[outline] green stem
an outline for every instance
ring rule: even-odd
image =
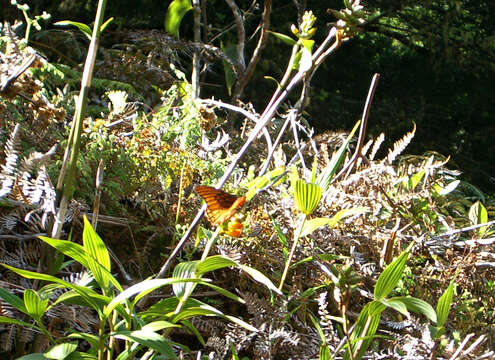
[[[67,146],[72,146],[69,163],[63,189],[63,195],[52,231],[52,237],[56,238],[60,237],[63,220],[65,216],[68,204],[73,195],[75,175],[81,142],[81,136],[82,124],[87,101],[87,97],[91,83],[91,79],[97,51],[101,25],[103,24],[106,0],[99,0],[91,41],[86,59],[77,106],[73,123],[73,142]]]
[[[179,314],[187,300],[189,298],[193,291],[196,285],[196,283],[188,283],[184,292],[184,294],[179,300],[179,302],[174,313],[175,314]],[[205,260],[207,257],[221,230],[221,226],[218,226],[212,236],[208,241],[203,252],[201,259],[201,261]]]
[[[296,237],[295,238],[288,258],[281,278],[280,284],[278,288],[280,290],[282,290],[283,285],[285,281],[291,261],[298,243],[305,223],[307,216],[305,213]]]

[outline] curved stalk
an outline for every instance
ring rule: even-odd
[[[285,281],[291,261],[300,238],[307,216],[305,213],[304,215],[296,237],[295,238],[288,258],[284,269],[278,289],[281,290]]]

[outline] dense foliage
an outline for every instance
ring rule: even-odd
[[[495,199],[473,184],[472,179],[486,190],[493,186],[490,91],[493,86],[493,25],[489,20],[491,4],[469,0],[417,1],[286,1],[234,1],[110,2],[101,1],[67,2],[38,1],[32,8],[12,0],[5,15],[27,23],[4,23],[0,30],[0,165],[0,273],[0,358],[25,359],[360,359],[368,356],[392,358],[465,358],[493,356],[494,290]],[[205,207],[208,221],[200,222]]]

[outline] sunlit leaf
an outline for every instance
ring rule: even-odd
[[[181,22],[183,18],[187,12],[193,9],[192,5],[190,0],[173,0],[168,7],[167,12],[165,18],[165,30],[169,33],[179,38],[179,29]]]
[[[291,37],[281,33],[270,31],[268,32],[273,35],[280,40],[287,44],[291,46],[295,45],[298,42],[292,38]]]
[[[436,310],[437,316],[437,327],[443,327],[447,320],[452,302],[454,290],[454,283],[452,280],[444,293],[443,293],[438,302]]]
[[[409,254],[409,251],[403,251],[397,259],[396,259],[386,267],[380,275],[375,286],[374,293],[374,300],[381,300],[385,298],[396,286],[401,277],[402,277]]]
[[[311,183],[307,183],[299,179],[295,181],[294,192],[295,197],[298,208],[301,212],[307,215],[312,214],[318,205],[322,195],[322,191],[319,185]]]
[[[54,346],[50,349],[44,353],[44,356],[49,359],[59,360],[63,360],[65,359],[72,353],[77,349],[77,343],[62,343]]]

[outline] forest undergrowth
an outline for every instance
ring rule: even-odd
[[[0,37],[0,123],[3,154],[1,158],[0,260],[2,267],[0,285],[0,356],[11,359],[487,359],[495,355],[494,199],[463,180],[461,171],[449,167],[449,157],[439,153],[407,154],[407,147],[414,139],[416,125],[389,149],[381,148],[387,131],[372,139],[366,133],[366,124],[374,118],[370,110],[379,75],[374,76],[361,118],[351,130],[315,135],[303,110],[310,81],[320,64],[352,36],[367,15],[358,1],[350,1],[344,10],[332,12],[339,20],[330,27],[325,42],[317,46],[312,39],[315,19],[311,12],[303,12],[291,35],[274,34],[293,47],[286,71],[261,114],[248,103],[199,98],[197,84],[180,67],[176,40],[157,32],[127,31],[126,43],[100,48],[90,87],[84,88],[85,69],[46,59],[5,24]],[[226,55],[220,48],[203,47],[227,66]],[[289,91],[301,91],[293,106],[286,99]],[[184,51],[200,54],[197,43]],[[231,83],[233,92],[240,96],[243,88]],[[66,198],[67,212],[60,211]]]

